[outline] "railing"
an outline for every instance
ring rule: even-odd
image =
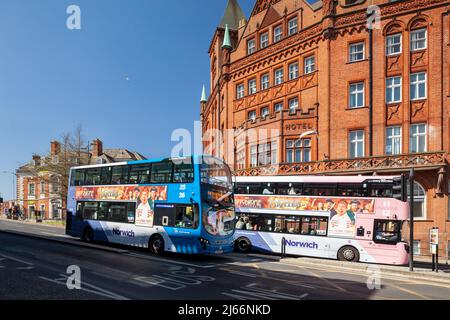
[[[240,176],[277,175],[300,175],[350,172],[351,173],[360,173],[378,171],[388,171],[403,170],[413,168],[426,168],[446,166],[448,154],[444,152],[437,152],[433,153],[408,154],[391,156],[380,156],[368,158],[346,159],[329,160],[323,161],[303,163],[288,163],[250,168],[242,170],[236,170],[233,175]]]

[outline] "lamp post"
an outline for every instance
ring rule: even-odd
[[[318,135],[319,135],[318,131],[314,130],[310,130],[305,132],[300,135],[298,141],[308,136],[312,136],[315,135],[316,137],[317,142],[316,145],[316,161],[319,161],[318,152]]]
[[[16,202],[15,199],[16,201],[15,190],[15,179],[17,176],[15,172],[9,171],[2,171],[3,174],[9,174],[13,175],[13,182],[12,186],[13,190],[12,195],[14,203]]]

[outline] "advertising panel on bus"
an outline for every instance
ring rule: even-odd
[[[75,197],[77,201],[87,201],[91,200],[98,201],[104,200],[127,201],[136,202],[136,212],[135,225],[152,227],[154,218],[154,205],[155,201],[167,201],[167,186],[153,186],[149,187],[143,186],[108,186],[104,187],[76,187]]]

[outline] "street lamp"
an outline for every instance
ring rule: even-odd
[[[17,176],[15,172],[7,171],[2,171],[3,174],[12,174],[13,176],[13,185],[12,183],[13,191],[12,196],[15,203],[15,179]]]
[[[318,131],[314,130],[310,130],[305,132],[300,135],[298,141],[308,136],[316,135],[317,137],[316,136],[317,141],[316,146],[316,161],[319,161],[318,152],[318,135],[319,135]]]

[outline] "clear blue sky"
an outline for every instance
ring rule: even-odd
[[[138,151],[148,157],[168,156],[173,145],[169,138],[175,128],[186,128],[192,130],[194,121],[199,119],[199,101],[202,85],[209,82],[209,61],[207,51],[214,32],[224,12],[226,0],[51,0],[2,0],[0,7],[0,191],[5,199],[12,197],[12,176],[1,172],[11,171],[30,160],[33,153],[43,154],[49,151],[49,141],[60,138],[62,132],[72,130],[78,123],[82,123],[87,141],[100,137],[106,148],[125,148]],[[66,8],[73,3],[81,7],[82,30],[71,30],[66,29]],[[248,16],[256,0],[240,0],[240,4]]]

